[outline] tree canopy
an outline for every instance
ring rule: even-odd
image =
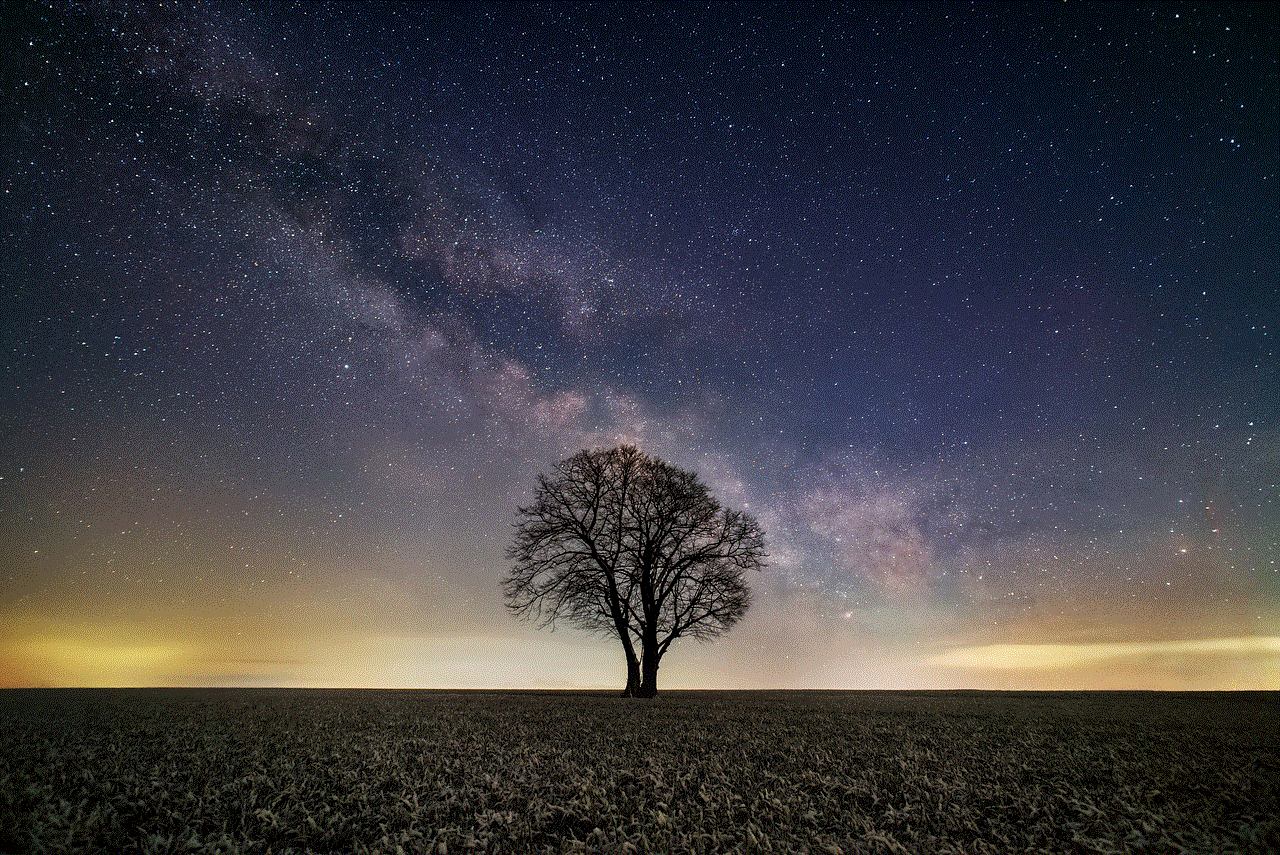
[[[721,635],[741,619],[751,604],[751,593],[744,580],[744,572],[764,567],[764,531],[750,514],[722,506],[697,475],[626,445],[607,449],[584,450],[558,464],[550,476],[540,474],[534,503],[518,509],[519,522],[508,556],[515,564],[504,585],[507,607],[517,616],[554,628],[560,620],[588,632],[618,638],[628,663],[625,696],[652,697],[657,692],[657,671],[662,658],[678,638],[709,639]]]

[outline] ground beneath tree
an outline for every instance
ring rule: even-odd
[[[1272,694],[820,692],[669,693],[647,702],[589,693],[254,690],[13,690],[0,695],[0,852],[621,852],[1147,852],[1258,853],[1280,851],[1280,696]]]

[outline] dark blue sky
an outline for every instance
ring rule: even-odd
[[[606,644],[539,635],[503,614],[499,587],[514,509],[551,465],[579,448],[629,441],[702,474],[719,496],[760,516],[773,553],[751,616],[724,641],[672,657],[672,679],[684,685],[1280,686],[1278,275],[1277,13],[1263,4],[820,5],[320,5],[15,3],[6,8],[0,160],[5,387],[0,393],[1,679],[7,682],[611,685],[616,668]]]

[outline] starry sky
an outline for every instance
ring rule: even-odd
[[[617,643],[518,623],[503,608],[501,585],[517,505],[531,500],[537,475],[578,450],[627,442],[700,474],[719,498],[756,516],[768,532],[769,568],[750,577],[756,604],[724,639],[676,646],[663,663],[662,687],[1280,689],[1280,220],[1276,8],[1268,4],[768,5],[422,5],[13,3],[3,7],[0,149],[0,686],[266,685],[452,687],[620,687],[626,676]]]

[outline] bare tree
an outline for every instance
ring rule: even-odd
[[[533,618],[552,629],[561,620],[589,632],[619,638],[628,664],[625,696],[651,697],[656,693],[659,662],[678,638],[710,639],[728,631],[748,610],[752,598],[743,578],[745,571],[764,567],[763,531],[752,516],[721,506],[694,472],[682,470],[629,446],[583,451],[558,464],[551,477],[541,476],[533,505],[517,509],[521,519],[508,554],[515,566],[503,585],[508,608],[519,618]]]

